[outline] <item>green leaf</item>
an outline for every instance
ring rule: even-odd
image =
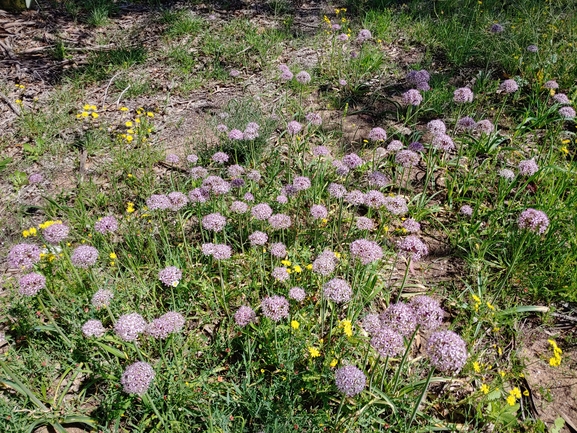
[[[124,359],[128,359],[128,355],[120,350],[103,343],[96,341],[97,346],[98,345],[106,351],[111,354],[119,358]]]

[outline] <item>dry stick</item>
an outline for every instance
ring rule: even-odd
[[[107,86],[106,87],[102,101],[101,105],[104,106],[109,88],[116,77],[122,73],[122,71],[121,71],[117,73],[110,79],[110,80]]]
[[[116,106],[118,106],[122,97],[127,90],[132,86],[130,85],[128,85],[121,93],[118,98],[116,102]]]
[[[66,47],[66,51],[94,51],[101,50],[107,48],[114,47],[110,44],[108,45],[104,45],[89,47]],[[32,54],[52,49],[54,49],[54,46],[44,46],[42,47],[38,47],[26,50],[19,53],[20,54]]]
[[[1,92],[0,93],[0,97],[12,110],[16,115],[20,116],[21,114],[21,112],[18,106],[15,104],[7,97]]]

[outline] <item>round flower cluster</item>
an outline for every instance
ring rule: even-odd
[[[532,159],[524,160],[519,162],[518,166],[519,172],[522,175],[527,176],[531,176],[535,174],[540,169],[533,158]]]
[[[372,38],[372,36],[371,32],[367,29],[361,29],[357,37],[357,41],[362,43],[363,42]]]
[[[383,188],[390,184],[390,178],[384,174],[378,171],[372,171],[368,177],[369,185],[374,186],[379,188]]]
[[[34,173],[29,175],[28,180],[29,184],[33,185],[34,184],[38,184],[44,181],[44,178],[42,174],[38,173]]]
[[[179,312],[168,312],[149,323],[146,327],[145,332],[148,335],[154,338],[164,340],[172,333],[179,332],[183,327],[186,321],[184,317]]]
[[[392,140],[387,146],[386,150],[391,153],[394,153],[399,151],[403,149],[404,147],[403,143],[399,140]]]
[[[229,259],[232,255],[232,251],[231,247],[225,244],[221,244],[205,243],[207,244],[202,244],[201,249],[204,255],[211,256],[216,260],[220,260]]]
[[[184,207],[188,203],[188,199],[186,195],[183,193],[176,191],[169,193],[167,196],[170,202],[170,206],[169,209],[176,212],[177,211]]]
[[[502,25],[495,23],[490,28],[491,33],[492,33],[496,34],[501,33],[504,31],[504,27]]]
[[[55,223],[50,225],[44,229],[42,233],[44,238],[50,243],[56,244],[64,240],[68,235],[70,230],[68,226],[60,222]]]
[[[199,159],[197,155],[195,154],[190,154],[189,156],[188,154],[186,158],[188,162],[192,164],[196,164],[197,163]]]
[[[282,296],[274,295],[275,296],[265,297],[261,302],[261,307],[263,315],[276,322],[277,322],[284,318],[287,318],[289,314],[289,304],[286,298]]]
[[[538,48],[537,45],[532,44],[528,46],[527,46],[526,50],[529,52],[533,53],[537,53],[538,52]]]
[[[261,231],[256,231],[251,234],[248,238],[250,242],[251,246],[260,246],[265,245],[268,240],[268,235],[265,233]]]
[[[395,196],[393,197],[385,197],[384,201],[384,205],[388,211],[395,215],[405,215],[408,211],[408,207],[405,199],[401,196]]]
[[[382,357],[397,356],[403,352],[404,346],[403,336],[393,329],[387,326],[381,326],[372,333],[372,337],[370,341],[371,345]]]
[[[367,217],[357,217],[355,222],[356,226],[359,230],[373,230],[375,227],[374,221],[371,219]]]
[[[358,155],[354,153],[351,153],[346,155],[342,158],[342,162],[346,167],[350,169],[354,169],[362,165],[365,162]]]
[[[319,205],[312,205],[310,211],[311,215],[315,220],[319,219],[323,219],[327,218],[328,214],[328,212],[325,206]]]
[[[421,158],[419,154],[409,149],[405,149],[398,152],[395,156],[395,162],[400,165],[406,168],[417,166]]]
[[[202,218],[202,227],[206,230],[217,232],[221,232],[224,228],[226,224],[227,219],[218,212],[207,215]]]
[[[180,160],[180,159],[177,154],[170,153],[166,155],[165,162],[169,164],[177,164]]]
[[[309,189],[311,186],[311,182],[309,178],[304,176],[298,176],[293,179],[293,183],[292,185],[295,189],[297,191],[303,191]]]
[[[564,105],[570,104],[570,102],[571,102],[566,94],[562,93],[559,93],[553,96],[553,100],[557,103]]]
[[[456,128],[459,131],[470,131],[475,129],[477,125],[476,121],[472,118],[470,116],[466,116],[461,118],[457,121]]]
[[[375,142],[381,141],[385,141],[387,139],[387,135],[386,131],[382,128],[378,127],[372,128],[368,135],[368,139]]]
[[[243,214],[247,212],[248,210],[248,205],[245,203],[241,201],[233,201],[230,206],[230,210],[235,213],[239,214]]]
[[[244,138],[244,133],[238,129],[231,129],[228,134],[228,138],[232,140],[243,140]]]
[[[350,246],[351,257],[359,259],[362,264],[367,265],[381,259],[383,256],[383,250],[376,242],[364,239],[359,239],[352,242]]]
[[[412,261],[418,261],[424,256],[428,255],[428,248],[416,235],[411,235],[406,237],[402,240],[397,242],[397,245],[402,255],[410,257]]]
[[[131,394],[143,395],[148,389],[155,376],[154,368],[145,362],[135,362],[126,368],[120,380],[123,387],[124,392]]]
[[[296,301],[301,302],[306,298],[306,293],[302,288],[298,287],[294,287],[290,289],[288,294],[289,298],[290,298]]]
[[[436,119],[428,122],[427,127],[427,129],[430,133],[435,134],[442,134],[446,133],[446,127],[445,123],[441,120],[440,119]]]
[[[323,287],[323,294],[327,299],[336,303],[344,303],[350,301],[352,294],[352,289],[350,285],[344,280],[339,278],[334,278],[326,283]]]
[[[280,242],[271,244],[270,248],[270,252],[273,256],[278,258],[282,258],[286,257],[287,253],[287,251],[286,247],[283,243]]]
[[[519,228],[528,230],[539,234],[543,234],[546,230],[549,224],[549,220],[545,212],[531,208],[528,208],[521,213],[518,218],[518,224]]]
[[[206,178],[208,176],[208,172],[205,168],[201,166],[196,166],[198,167],[193,167],[190,171],[190,175],[193,180],[202,179]]]
[[[268,204],[264,203],[260,203],[252,207],[251,212],[252,215],[255,219],[263,221],[269,219],[273,212],[272,209]]]
[[[406,92],[402,94],[402,101],[404,105],[419,106],[421,103],[423,98],[419,91],[416,89],[411,89]]]
[[[115,232],[118,228],[118,222],[114,216],[107,216],[100,219],[96,222],[94,227],[96,231],[102,234],[111,233]]]
[[[505,168],[504,168],[499,171],[499,176],[507,180],[511,181],[515,178],[515,174],[512,170]]]
[[[558,83],[554,80],[550,80],[546,82],[545,82],[543,86],[547,89],[558,89],[559,87]]]
[[[565,107],[561,107],[558,111],[559,115],[563,118],[568,119],[573,119],[576,117],[576,113],[574,109],[572,107],[566,106]]]
[[[236,312],[234,316],[235,323],[240,327],[244,327],[256,320],[256,315],[253,309],[247,306],[241,306]]]
[[[191,203],[204,203],[208,201],[210,197],[209,192],[204,188],[195,188],[189,192],[188,197]]]
[[[71,256],[71,261],[74,266],[81,268],[87,268],[95,264],[98,257],[98,250],[94,247],[86,245],[81,245],[74,249]]]
[[[370,335],[374,335],[376,333],[381,329],[382,325],[378,314],[371,314],[366,315],[362,320],[361,325],[366,332]]]
[[[319,113],[313,112],[309,113],[308,113],[305,117],[307,121],[311,124],[315,126],[320,126],[322,123],[322,118]]]
[[[511,79],[508,79],[501,83],[499,90],[503,92],[504,93],[508,94],[516,92],[519,88],[519,87],[515,80]]]
[[[452,139],[449,135],[445,134],[438,134],[433,137],[432,142],[432,146],[435,148],[448,152],[449,151],[451,151],[456,148]]]
[[[402,224],[402,228],[404,228],[407,232],[411,233],[415,233],[419,232],[421,228],[420,223],[411,218],[405,220]]]
[[[278,281],[286,281],[290,278],[290,274],[286,268],[284,267],[275,267],[272,272],[271,274],[274,279]]]
[[[457,103],[469,103],[473,101],[474,95],[470,88],[466,87],[462,87],[464,88],[459,88],[454,91],[453,101]]]
[[[406,78],[407,82],[408,82],[413,85],[418,87],[418,86],[423,84],[423,83],[427,84],[430,80],[430,74],[425,70],[412,70],[407,73]]]
[[[207,191],[217,195],[222,195],[226,194],[230,191],[231,187],[230,183],[218,176],[208,176],[203,180],[202,187],[206,189]]]
[[[477,123],[474,130],[480,134],[490,135],[495,129],[494,125],[491,121],[487,119],[483,119],[478,122]]]
[[[471,217],[473,213],[473,209],[471,206],[467,205],[462,205],[459,211],[461,215],[468,217]]]
[[[46,279],[42,274],[32,272],[23,276],[19,280],[19,294],[26,296],[33,296],[37,294],[41,289],[45,287],[46,283]]]
[[[149,210],[162,210],[169,209],[171,206],[170,199],[166,195],[156,194],[152,194],[146,201],[146,205]]]
[[[104,289],[100,289],[92,296],[91,303],[94,307],[99,308],[109,306],[111,301],[115,297],[112,291]]]
[[[405,337],[410,336],[415,331],[417,324],[417,320],[414,309],[406,303],[396,303],[390,305],[385,311],[381,313],[380,318],[382,324],[389,327]]]
[[[29,269],[40,260],[40,249],[36,245],[32,244],[23,243],[15,245],[11,248],[8,254],[8,263],[10,267],[14,268],[18,268]]]
[[[432,334],[427,343],[426,350],[432,365],[442,372],[447,373],[458,373],[465,364],[468,356],[465,341],[458,335],[451,331],[440,331]]]
[[[309,73],[303,70],[296,74],[295,78],[299,83],[303,84],[307,84],[311,81],[311,77]]]
[[[379,191],[375,190],[369,190],[364,196],[364,204],[368,207],[377,209],[385,205],[386,201],[384,194]]]
[[[362,392],[366,385],[366,376],[361,370],[354,366],[349,365],[337,369],[335,373],[335,382],[337,389],[348,397],[352,397]]]
[[[215,162],[221,164],[228,162],[229,158],[229,157],[226,153],[222,152],[216,152],[216,153],[212,155],[211,159]]]
[[[365,194],[362,192],[358,190],[353,190],[345,194],[345,201],[350,204],[354,206],[358,206],[364,204],[365,204]],[[377,197],[378,195],[372,194],[372,198],[374,202]],[[378,191],[374,191],[377,192],[378,194]]]
[[[425,330],[435,330],[441,326],[445,313],[437,300],[425,295],[420,295],[412,298],[409,304],[413,310],[418,324]]]
[[[302,130],[303,126],[299,122],[295,121],[290,121],[287,125],[287,130],[288,134],[293,135],[295,135]]]
[[[343,185],[335,183],[330,183],[327,189],[327,191],[331,197],[339,199],[343,198],[347,192],[345,187]]]
[[[169,286],[176,287],[179,283],[182,278],[182,273],[180,269],[174,266],[170,266],[163,269],[159,272],[158,278],[164,285]]]
[[[312,272],[325,276],[327,276],[334,272],[337,264],[337,260],[333,252],[325,250],[313,261],[312,266]]]
[[[114,327],[115,332],[119,338],[125,341],[133,341],[137,339],[139,335],[146,330],[147,323],[141,315],[137,313],[129,313],[131,314],[126,314],[119,317]]]
[[[318,145],[320,146],[315,146],[313,149],[313,155],[318,156],[326,156],[330,155],[330,151],[328,147]]]
[[[84,336],[88,338],[91,337],[101,337],[105,334],[106,330],[100,320],[88,320],[82,327],[82,332]]]

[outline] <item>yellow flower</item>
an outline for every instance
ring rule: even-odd
[[[152,112],[147,112],[146,114],[147,116],[152,118],[154,117],[154,113]]]
[[[481,368],[479,363],[475,361],[473,364],[474,371],[477,373],[480,373],[481,372]]]
[[[486,384],[482,384],[480,389],[484,394],[488,394],[489,392],[489,388]]]
[[[569,154],[569,150],[568,150],[567,146],[562,146],[560,149],[560,150],[564,155],[568,155]]]
[[[81,114],[81,117],[86,118],[89,116],[89,113],[85,111],[84,110]]]
[[[127,135],[126,138],[125,138],[128,143],[132,142],[133,140],[133,136],[131,135]]]
[[[487,307],[491,310],[494,311],[496,310],[494,306],[489,302],[486,302]]]
[[[338,259],[342,258],[341,257],[341,253],[339,252],[334,252],[334,256]]]
[[[90,110],[91,106],[89,104],[85,104],[83,107],[83,110],[86,111]]]
[[[292,320],[291,323],[291,327],[296,330],[298,329],[300,325],[298,321],[294,320]]]
[[[46,222],[39,224],[39,228],[44,229],[45,229],[55,224],[60,224],[63,222],[59,220],[55,221],[51,220],[47,220]]]
[[[293,268],[294,272],[299,273],[303,272],[302,271],[302,268],[298,265],[294,265]]]
[[[91,115],[94,119],[95,117],[95,119],[99,117],[99,114],[95,112],[92,112]]]
[[[109,258],[112,259],[117,259],[117,255],[113,252],[112,251],[109,255]]]
[[[353,335],[352,330],[352,322],[349,320],[345,320],[341,321],[339,326],[342,326],[343,328],[343,333],[349,337],[350,337]]]
[[[312,264],[308,264],[304,267],[308,270],[312,270],[313,266]]]
[[[31,235],[30,234],[29,230],[25,230],[22,232],[22,236],[25,238],[26,238]]]
[[[505,372],[500,370],[499,372],[498,370],[498,374],[503,378],[504,377],[506,373]]]
[[[473,293],[472,298],[476,303],[480,303],[481,302],[480,298],[476,295],[475,296]]]
[[[520,399],[521,397],[521,392],[518,387],[515,387],[510,391],[510,395],[514,396],[516,399]]]
[[[288,260],[282,260],[281,263],[285,266],[291,266],[291,262]]]
[[[129,202],[127,204],[126,212],[129,213],[133,213],[135,211],[134,204],[135,203]]]
[[[126,123],[125,121],[125,126],[127,127],[131,127],[133,126],[133,122],[131,121],[127,121]]]
[[[127,112],[125,111],[129,111],[129,110],[128,108],[123,106],[123,107],[120,108],[120,111]]]
[[[330,363],[331,364],[329,364],[331,368],[336,366],[338,364],[338,360],[337,359],[333,359]]]
[[[513,395],[509,395],[506,400],[507,402],[510,406],[514,406],[516,402],[516,400],[514,396]]]
[[[523,395],[525,396],[529,396],[530,394],[528,390],[527,389],[523,391]]]
[[[320,351],[315,347],[309,347],[308,349],[310,357],[313,358],[319,357],[320,355]]]

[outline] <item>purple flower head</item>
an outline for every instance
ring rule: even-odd
[[[439,331],[432,334],[427,343],[426,350],[432,365],[442,372],[447,373],[458,373],[466,363],[468,356],[466,344],[460,336],[451,331]]]
[[[156,339],[165,340],[172,333],[177,333],[182,329],[185,323],[185,319],[179,312],[168,312],[149,323],[146,328],[145,333],[150,336]]]
[[[417,326],[417,319],[414,310],[406,303],[398,302],[400,303],[391,304],[385,311],[381,313],[380,318],[383,325],[391,328],[406,337],[410,336],[415,330]]]
[[[298,73],[297,73],[295,77],[298,82],[302,84],[306,84],[310,82],[311,81],[311,77],[309,73],[303,70]]]
[[[153,194],[146,200],[146,204],[149,210],[165,210],[171,208],[171,203],[169,198],[165,195]]]
[[[344,42],[348,40],[349,38],[348,34],[342,33],[338,35],[337,38],[339,41]]]
[[[403,143],[399,140],[392,140],[387,146],[387,148],[386,148],[388,152],[393,153],[397,152],[403,149],[404,147]]]
[[[334,272],[335,269],[338,262],[333,252],[329,250],[326,250],[319,254],[312,264],[312,272],[325,276],[327,276]]]
[[[111,301],[114,297],[114,293],[110,290],[104,289],[99,289],[93,296],[91,300],[91,304],[96,308],[100,308],[104,307],[109,306]]]
[[[248,192],[244,194],[243,199],[248,202],[253,202],[254,200],[254,195]]]
[[[289,303],[287,299],[283,296],[273,295],[275,296],[266,297],[262,299],[261,303],[261,307],[263,315],[276,322],[277,322],[284,318],[287,318],[289,314]]]
[[[455,149],[455,147],[454,143],[452,139],[449,135],[443,134],[438,134],[433,137],[432,141],[432,145],[434,148],[442,150],[447,152]]]
[[[265,245],[268,240],[268,235],[265,233],[261,231],[255,231],[248,237],[250,242],[251,246],[260,246]]]
[[[477,123],[475,127],[475,131],[481,134],[489,135],[490,134],[495,130],[495,128],[493,124],[490,120],[486,119],[485,119],[478,122]]]
[[[229,74],[231,77],[235,78],[239,76],[241,72],[236,69],[232,69]]]
[[[74,266],[81,268],[87,268],[95,264],[98,257],[98,250],[94,247],[86,245],[81,245],[74,249],[71,256],[71,261]]]
[[[506,168],[499,170],[499,176],[507,180],[512,181],[515,177],[515,173],[511,170]]]
[[[501,33],[504,31],[504,27],[502,25],[495,23],[497,24],[493,24],[490,28],[491,33],[492,33],[496,34]]]
[[[212,155],[211,160],[220,164],[223,164],[229,161],[229,157],[226,153],[222,152],[216,152],[216,153]]]
[[[243,214],[247,212],[248,210],[248,205],[245,203],[241,201],[233,201],[230,206],[230,210],[235,213],[239,214]]]
[[[296,195],[299,190],[292,184],[288,184],[288,185],[283,186],[281,190],[281,194],[288,196],[292,196]],[[301,180],[297,183],[301,183],[301,187],[304,187],[309,183],[305,180]]]
[[[374,335],[376,333],[381,329],[382,325],[378,314],[368,314],[362,319],[361,324],[362,328],[370,335]]]
[[[305,116],[305,117],[307,121],[311,124],[315,126],[319,126],[322,125],[322,118],[319,113],[313,112],[309,113]]]
[[[288,81],[292,80],[294,76],[292,72],[287,68],[287,69],[282,70],[280,77],[280,79],[284,81]]]
[[[531,208],[528,208],[519,215],[518,220],[518,225],[520,229],[525,229],[531,231],[540,235],[545,232],[549,224],[549,220],[545,212]]]
[[[359,54],[357,51],[351,51],[350,53],[350,57],[353,58],[353,59],[358,58]]]
[[[370,173],[368,177],[369,185],[380,188],[383,188],[390,184],[390,178],[384,174],[378,171],[374,171]]]
[[[420,295],[412,298],[409,305],[413,308],[417,322],[424,330],[434,330],[440,327],[442,323],[445,314],[438,301],[428,296]]]
[[[29,269],[40,260],[40,249],[36,245],[32,244],[22,243],[23,244],[18,244],[12,247],[8,254],[8,263],[10,267],[14,268],[18,268]]]
[[[208,191],[204,188],[196,188],[189,192],[188,197],[191,203],[204,203],[209,200],[210,196]]]
[[[352,242],[350,246],[351,257],[359,260],[363,265],[367,265],[379,260],[383,257],[383,250],[376,242],[364,239],[360,239]]]
[[[143,317],[137,313],[129,313],[131,314],[126,314],[119,317],[114,327],[115,332],[119,338],[125,341],[135,341],[141,333],[145,331],[147,324]]]
[[[345,195],[345,201],[349,204],[354,206],[358,206],[364,204],[365,202],[365,194],[358,190],[352,190]],[[373,195],[373,199],[376,198],[376,195]],[[379,191],[374,191],[377,192]]]
[[[29,184],[38,184],[44,181],[44,178],[42,174],[38,173],[34,173],[29,175],[28,180]]]
[[[247,179],[253,182],[259,182],[261,178],[261,175],[259,171],[255,170],[252,170],[248,172],[246,176]],[[254,200],[254,196],[252,200],[249,200],[245,198],[246,201],[252,201]]]
[[[406,257],[410,257],[412,261],[418,261],[424,256],[428,255],[428,247],[420,239],[420,238],[414,235],[410,235],[401,240],[401,241],[396,242],[401,254]]]
[[[290,274],[286,268],[284,267],[275,267],[272,272],[271,274],[274,279],[278,281],[286,281],[290,278]]]
[[[179,156],[175,154],[171,153],[170,153],[166,155],[165,162],[169,164],[177,164],[180,160]]]
[[[84,336],[88,338],[91,337],[101,337],[105,334],[106,330],[100,320],[88,320],[82,327],[82,332]]]
[[[102,234],[111,233],[115,232],[118,228],[118,222],[114,216],[107,216],[100,219],[96,222],[94,227],[96,231]]]
[[[247,127],[243,133],[245,141],[246,140],[254,140],[260,136],[257,129],[249,128]]]
[[[309,178],[305,176],[298,176],[293,179],[293,184],[292,184],[296,191],[303,191],[309,189],[311,186],[311,182]]]
[[[176,287],[179,283],[182,278],[182,273],[180,269],[174,266],[170,266],[161,270],[158,275],[159,280],[165,285],[168,286]]]
[[[406,79],[410,84],[417,85],[424,82],[428,83],[430,79],[430,75],[426,70],[422,70],[416,71],[417,70],[412,70],[407,73],[406,78]]]
[[[454,91],[453,101],[457,103],[469,103],[473,101],[474,95],[470,88],[466,87],[462,87],[464,88],[459,88]]]
[[[348,397],[352,397],[361,393],[364,389],[366,385],[366,376],[361,370],[356,367],[351,365],[347,365],[336,370],[335,375],[335,382],[337,389]]]
[[[419,154],[409,149],[405,149],[398,152],[395,156],[395,162],[403,167],[407,168],[412,167],[418,165],[421,158]]]
[[[526,50],[531,53],[536,53],[538,52],[538,48],[537,45],[532,44],[528,46],[527,46]]]
[[[408,219],[407,219],[402,223],[402,227],[410,233],[417,233],[419,232],[421,228],[420,223],[411,218]]]
[[[396,196],[392,197],[388,196],[390,197],[385,197],[384,201],[384,205],[388,211],[395,215],[403,215],[408,213],[408,207],[405,199],[401,196]]]
[[[357,217],[355,222],[357,229],[362,230],[373,230],[375,227],[374,221],[372,219],[365,217]]]
[[[466,117],[461,118],[457,121],[456,128],[459,131],[468,131],[473,130],[475,129],[477,124],[476,123],[474,119],[469,116],[464,116]]]
[[[188,200],[187,196],[183,193],[176,191],[175,191],[168,194],[168,198],[171,204],[170,208],[169,209],[173,211],[177,211],[187,205],[188,201]]]
[[[402,94],[402,101],[404,105],[406,105],[419,106],[421,103],[423,98],[419,91],[415,89],[411,89],[406,92]]]
[[[576,113],[574,109],[573,108],[568,106],[564,106],[559,109],[558,112],[561,117],[565,119],[573,119],[576,117]]]
[[[352,294],[352,289],[350,285],[345,280],[338,278],[334,278],[324,284],[323,289],[323,294],[327,299],[336,303],[344,303],[350,301]]]
[[[420,82],[416,84],[416,88],[418,91],[425,92],[430,90],[431,89],[429,83],[427,82]]]
[[[357,41],[362,43],[363,42],[372,38],[372,34],[371,33],[368,29],[361,29],[357,37]]]
[[[199,159],[197,155],[195,154],[188,154],[186,158],[188,162],[192,164],[196,164],[197,163]]]
[[[207,256],[212,256],[215,250],[215,244],[211,243],[204,243],[206,244],[202,244],[201,249],[202,253]]]
[[[226,217],[222,216],[219,212],[207,215],[202,218],[202,225],[204,229],[216,232],[221,232],[226,225],[227,221]]]
[[[368,135],[369,140],[377,142],[380,141],[384,141],[387,139],[387,135],[386,131],[382,128],[378,127],[372,128]]]
[[[135,362],[126,368],[122,376],[120,381],[123,386],[124,393],[142,395],[148,390],[155,375],[154,369],[147,362]]]
[[[559,87],[558,83],[554,80],[550,80],[545,83],[544,84],[544,88],[549,89],[558,89]]]
[[[319,205],[312,205],[310,211],[311,215],[315,220],[319,219],[323,219],[327,218],[328,214],[328,212],[325,206]]]
[[[270,248],[270,252],[273,256],[278,258],[282,258],[286,257],[287,253],[287,251],[286,247],[283,243],[280,242],[271,244]]]
[[[263,221],[268,219],[272,214],[273,213],[272,209],[268,204],[264,203],[260,203],[252,207],[251,212],[252,215],[255,219]]]
[[[238,129],[232,129],[228,134],[228,138],[232,140],[242,140],[244,139],[244,135],[243,132]]]
[[[254,311],[251,307],[247,306],[241,306],[236,312],[234,316],[235,323],[240,327],[244,327],[256,320],[256,315]]]
[[[417,142],[413,142],[409,144],[409,150],[416,152],[424,152],[424,147],[421,143]]]
[[[268,221],[271,226],[274,230],[280,230],[289,228],[292,224],[292,220],[291,219],[288,215],[282,214],[275,214],[268,218]]]
[[[295,121],[290,121],[287,125],[287,132],[291,135],[295,135],[302,130],[303,126],[299,122]]]
[[[306,293],[302,288],[298,287],[294,287],[290,289],[288,294],[289,298],[290,298],[298,302],[303,302],[306,297]]]
[[[193,180],[202,179],[206,178],[208,176],[208,172],[204,167],[198,166],[197,167],[193,167],[190,171],[190,175]]]
[[[384,195],[384,194],[379,191],[374,190],[370,190],[365,194],[364,199],[364,204],[370,208],[374,208],[377,209],[385,205],[387,200]]]
[[[345,187],[343,185],[335,183],[330,183],[327,189],[327,191],[331,197],[338,199],[340,199],[344,197],[347,192]]]
[[[340,79],[339,81],[339,85],[343,87],[347,85],[349,83],[344,79]]]
[[[212,257],[216,260],[223,260],[231,258],[232,254],[232,250],[231,247],[225,244],[214,244],[212,250]]]
[[[391,357],[400,355],[405,350],[403,337],[400,333],[387,326],[383,326],[373,332],[370,342],[371,346],[383,357]]]
[[[346,176],[350,171],[350,170],[343,162],[339,160],[336,160],[332,162],[332,164],[335,169],[336,174],[340,176]]]
[[[202,187],[216,195],[222,195],[226,194],[230,191],[231,187],[230,183],[218,176],[208,176],[203,180]]]
[[[276,201],[280,204],[284,204],[288,203],[288,197],[286,195],[282,194],[276,197]]]
[[[459,211],[459,213],[462,215],[466,217],[471,217],[473,213],[473,209],[471,206],[467,205],[462,205]]]
[[[565,93],[559,93],[553,96],[553,100],[557,103],[564,105],[566,104],[570,104],[571,102]]]
[[[236,164],[229,166],[227,169],[227,173],[230,177],[234,178],[239,177],[243,175],[245,171],[244,167],[241,166],[237,164]]]
[[[330,155],[330,150],[325,146],[315,146],[317,147],[313,148],[313,155],[318,156],[326,156]]]
[[[511,79],[507,79],[509,80],[506,80],[500,85],[499,90],[503,92],[504,93],[508,94],[516,92],[519,88],[519,87],[515,80]]]
[[[438,134],[442,133],[442,134],[446,133],[446,127],[445,123],[441,120],[440,119],[436,119],[428,122],[427,126],[427,130],[433,134]]]
[[[36,295],[39,291],[45,287],[46,282],[46,278],[41,274],[32,272],[27,274],[23,276],[19,279],[19,294],[26,296],[32,296]]]
[[[230,183],[231,187],[236,188],[240,188],[245,185],[245,181],[241,178],[234,178],[236,179],[232,179]]]
[[[527,176],[531,176],[535,174],[539,169],[539,168],[534,159],[535,158],[531,158],[531,159],[520,161],[518,165],[519,173],[522,175]]]
[[[68,235],[70,230],[68,226],[60,222],[57,222],[45,228],[42,233],[44,238],[51,244],[56,244],[64,240]]]
[[[224,124],[221,123],[216,126],[216,128],[217,132],[222,133],[224,133],[223,134],[228,132],[228,127]],[[234,137],[230,137],[228,138],[232,138]],[[197,162],[192,162],[195,163]]]
[[[341,28],[342,27],[338,24],[332,24],[331,29],[334,30],[340,30]]]
[[[354,153],[352,153],[345,155],[342,159],[343,164],[350,169],[354,169],[362,165],[364,162],[358,155]]]

